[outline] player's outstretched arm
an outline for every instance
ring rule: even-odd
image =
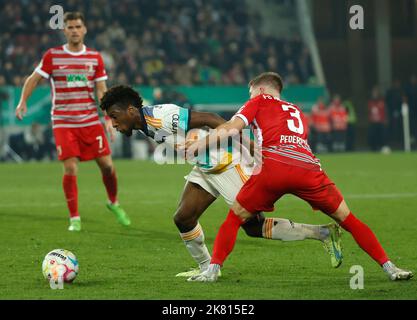
[[[226,122],[226,120],[216,114],[208,112],[205,112],[191,111],[190,129],[203,128],[201,127],[207,126],[213,129],[216,128],[222,124]]]
[[[22,120],[27,111],[27,101],[38,84],[42,77],[39,73],[35,72],[33,72],[25,81],[18,106],[16,108],[15,113],[16,117],[20,120]]]
[[[114,142],[115,138],[115,131],[112,125],[112,121],[111,120],[107,115],[106,111],[103,111],[105,116],[105,122],[104,126],[107,133],[109,134],[111,143],[112,142]],[[99,105],[104,95],[107,90],[107,86],[105,81],[101,81],[97,81],[96,84],[96,93],[98,101]]]

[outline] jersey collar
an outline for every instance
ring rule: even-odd
[[[86,47],[84,44],[82,50],[78,52],[74,52],[69,50],[67,46],[67,44],[66,44],[64,45],[63,46],[63,50],[67,53],[74,56],[78,56],[84,54],[86,51]]]
[[[143,109],[142,107],[139,107],[139,113],[143,124],[143,128],[142,130],[145,134],[147,136],[151,136],[149,135],[148,126],[146,120],[144,116]]]

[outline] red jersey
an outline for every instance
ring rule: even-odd
[[[318,131],[316,132],[324,133],[328,133],[331,131],[330,114],[329,110],[323,103],[319,103],[319,104],[314,105],[311,112],[311,119],[315,129]]]
[[[347,129],[348,123],[348,114],[344,106],[340,104],[335,104],[330,106],[330,116],[333,130],[340,131],[348,130]]]
[[[383,99],[372,99],[368,102],[369,122],[374,123],[385,123],[386,119],[385,112],[385,103]]]
[[[316,170],[321,170],[319,161],[313,154],[307,141],[308,135],[308,122],[305,116],[296,105],[283,101],[273,96],[264,94],[256,97],[248,101],[234,116],[239,117],[244,121],[246,125],[251,125],[258,143],[262,148],[262,152],[264,157],[272,158],[281,162],[306,168]]]
[[[49,49],[43,56],[42,60],[35,71],[45,78],[50,79],[52,100],[52,108],[51,112],[52,118],[53,128],[77,128],[100,124],[99,116],[95,102],[94,82],[98,81],[107,80],[107,77],[102,57],[97,51],[88,48],[84,46],[82,51],[78,52],[73,52],[69,51],[65,44],[62,46]]]

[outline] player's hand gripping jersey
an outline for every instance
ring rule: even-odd
[[[174,135],[182,136],[182,138],[197,140],[202,138],[208,134],[207,130],[197,129],[190,130],[190,124],[191,115],[189,110],[178,106],[174,104],[160,104],[162,105],[145,106],[140,109],[142,120],[146,125],[143,133],[152,138],[155,142],[173,144],[181,141],[173,139]],[[198,166],[200,170],[206,173],[221,173],[235,166],[238,163],[233,163],[232,154],[232,146],[229,145],[225,148],[220,149],[214,148],[207,152],[200,154],[195,159],[188,159],[188,161]],[[250,174],[249,169],[245,169],[249,166],[243,166],[245,174]]]
[[[235,117],[240,117],[245,123],[253,128],[258,145],[262,147],[262,153],[264,158],[271,158],[281,162],[314,170],[321,170],[320,163],[318,159],[314,156],[307,142],[308,132],[308,123],[306,118],[297,106],[279,99],[270,95],[259,95],[246,103],[235,115]]]

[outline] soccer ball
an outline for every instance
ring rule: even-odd
[[[78,261],[74,254],[68,250],[62,249],[56,249],[49,252],[45,257],[42,264],[42,271],[45,279],[57,281],[61,275],[65,283],[71,283],[75,279],[77,275],[79,270],[79,266]]]

